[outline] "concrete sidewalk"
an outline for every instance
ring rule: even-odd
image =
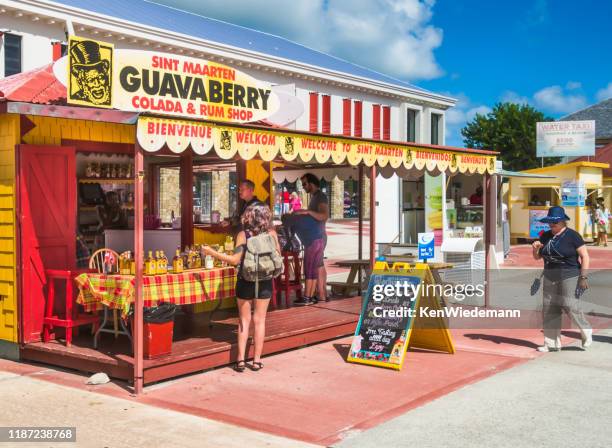
[[[573,346],[556,353],[551,353],[462,388],[369,430],[348,434],[338,447],[451,447],[575,447],[609,447],[612,443],[612,331],[606,330],[595,336],[593,345],[586,353]]]
[[[50,445],[43,443],[20,443],[13,445],[21,448],[53,446],[104,447],[198,447],[264,447],[295,448],[313,446],[305,443],[191,415],[113,397],[37,379],[35,375],[23,375],[0,371],[0,387],[2,402],[0,409],[0,426],[76,426],[77,442]],[[1,442],[0,446],[10,446]]]

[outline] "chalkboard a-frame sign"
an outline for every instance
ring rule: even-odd
[[[423,327],[419,324],[418,309],[422,302],[437,309],[439,300],[429,297],[421,297],[421,287],[416,294],[406,294],[406,290],[412,292],[410,286],[433,282],[433,277],[426,264],[418,264],[412,267],[389,269],[386,263],[378,264],[372,273],[363,304],[360,317],[350,349],[347,361],[389,368],[397,370],[401,369],[408,346],[416,346],[455,353],[451,338],[445,323],[441,320],[419,335],[415,334],[415,327]],[[382,295],[381,300],[375,301],[373,295],[375,285],[394,285],[398,283],[408,285],[400,294]],[[397,317],[389,317],[389,313],[384,314],[382,310],[400,310],[404,311]],[[413,310],[411,315],[408,310]],[[411,344],[411,340],[417,344]]]

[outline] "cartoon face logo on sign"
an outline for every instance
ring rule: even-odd
[[[285,145],[284,154],[289,155],[293,155],[294,153],[294,141],[293,137],[285,137]]]
[[[71,37],[69,44],[68,59],[68,77],[69,81],[68,90],[68,103],[87,105],[99,107],[112,107],[112,68],[113,48],[112,44],[104,44],[91,40],[83,40]]]

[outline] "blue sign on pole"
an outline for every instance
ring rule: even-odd
[[[562,207],[584,207],[586,200],[586,189],[585,185],[583,181],[578,182],[569,180],[571,181],[564,181],[561,186],[561,191]]]
[[[426,232],[424,233],[418,233],[418,258],[422,260],[426,260],[434,257],[434,232]]]

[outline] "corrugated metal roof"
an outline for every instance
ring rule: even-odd
[[[568,115],[560,119],[559,121],[570,121],[591,120],[595,120],[596,124],[595,125],[596,139],[605,139],[612,138],[612,98],[610,98]]]
[[[77,8],[104,15],[201,39],[299,62],[403,88],[407,88],[429,93],[431,92],[411,84],[344,60],[309,48],[281,37],[213,19],[143,0],[130,0],[129,4],[124,0],[54,0],[54,2],[67,6]]]
[[[0,80],[0,98],[11,101],[39,104],[65,104],[66,100],[66,87],[55,78],[52,68],[53,64],[48,65],[1,79]]]

